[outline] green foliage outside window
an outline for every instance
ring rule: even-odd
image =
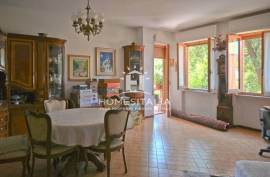
[[[158,58],[154,59],[154,82],[155,86],[162,86],[163,82],[163,59],[156,59]]]
[[[189,46],[188,48],[188,87],[192,89],[208,89],[208,44],[202,44],[200,45]]]
[[[262,73],[261,63],[262,59],[261,38],[255,38],[253,39],[248,39],[243,41],[243,64],[244,62],[243,69],[243,86],[244,92],[257,93],[261,93],[261,71]]]

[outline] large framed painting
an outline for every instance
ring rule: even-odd
[[[114,76],[116,71],[115,51],[115,49],[105,48],[96,48],[96,66],[97,76]]]
[[[68,76],[69,80],[75,80],[79,81],[83,80],[90,79],[90,56],[78,55],[68,55]]]

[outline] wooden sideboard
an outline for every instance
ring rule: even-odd
[[[10,122],[10,134],[13,135],[19,135],[26,134],[27,128],[26,130],[25,113],[26,110],[30,111],[39,112],[44,112],[44,108],[43,104],[38,103],[36,104],[29,104],[15,105],[11,105],[9,106]]]
[[[7,98],[9,113],[9,131],[10,135],[18,135],[26,133],[26,128],[24,114],[26,110],[38,112],[44,112],[43,104],[44,100],[51,98],[62,99],[64,98],[64,60],[65,54],[64,50],[65,40],[55,38],[47,37],[43,34],[38,36],[18,34],[7,34],[7,71],[8,79]],[[16,101],[17,98],[21,101]]]
[[[144,111],[145,113],[144,108],[145,105],[144,100],[144,92],[126,92],[124,95],[130,98],[131,104],[132,102],[140,104],[140,106],[142,117],[144,117]]]
[[[8,109],[6,105],[1,105],[0,108],[0,138],[3,138],[8,136],[9,134],[9,114]]]

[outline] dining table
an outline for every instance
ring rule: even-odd
[[[79,108],[69,109],[58,111],[48,113],[51,119],[52,127],[52,142],[69,146],[73,146],[78,145],[82,151],[86,155],[88,160],[94,163],[99,171],[103,171],[105,167],[104,163],[100,159],[97,154],[94,153],[89,150],[88,147],[99,144],[103,140],[105,140],[104,117],[105,113],[109,110],[101,107],[97,108]],[[86,166],[87,169],[87,163]]]

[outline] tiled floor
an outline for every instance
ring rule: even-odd
[[[233,175],[234,165],[237,160],[259,160],[270,161],[270,158],[262,158],[257,155],[259,149],[268,145],[261,138],[259,132],[238,128],[231,129],[227,132],[218,131],[176,118],[167,118],[162,115],[156,115],[154,119],[149,118],[144,120],[142,125],[138,126],[133,129],[128,131],[126,146],[126,152],[128,167],[128,174],[123,174],[124,170],[121,153],[115,152],[112,156],[112,165],[111,177],[181,177],[182,171],[184,170],[205,172],[210,174],[227,175]],[[20,164],[14,164],[10,165],[0,165],[0,177],[13,177],[20,176]],[[87,174],[81,173],[81,176],[88,177],[92,176],[99,177],[106,177],[106,172],[100,173],[96,172],[94,168],[90,166]],[[36,177],[46,176],[44,172],[46,167],[44,162],[39,161],[35,171]]]

